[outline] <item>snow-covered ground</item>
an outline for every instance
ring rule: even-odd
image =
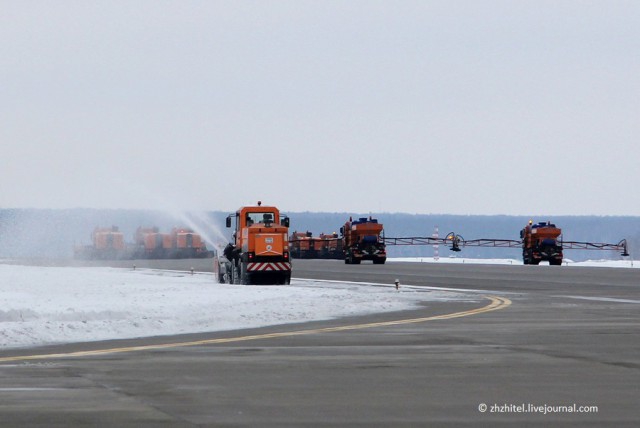
[[[416,307],[423,301],[463,299],[478,301],[478,297],[443,291],[421,289],[402,285],[398,292],[392,284],[381,285],[303,280],[293,280],[290,286],[248,286],[217,284],[211,274],[159,270],[102,268],[43,267],[0,264],[0,348],[36,346],[53,343],[76,342],[226,330],[327,319],[371,313],[403,310]]]
[[[36,346],[53,343],[75,342],[239,329],[335,318],[415,308],[423,302],[449,300],[478,300],[478,296],[417,287],[402,284],[399,293],[392,284],[373,284],[302,280],[293,280],[291,286],[245,286],[217,284],[212,274],[143,269],[44,267],[4,264],[0,262],[0,348]],[[517,260],[488,260],[453,258],[419,258],[415,259],[392,259],[388,261],[411,261],[433,263],[523,264]],[[617,261],[568,262],[572,266],[640,267],[640,263]]]

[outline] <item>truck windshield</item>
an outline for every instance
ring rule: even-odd
[[[246,214],[246,220],[248,227],[252,224],[256,223],[275,222],[275,214],[272,212],[267,212],[251,213],[251,212]]]

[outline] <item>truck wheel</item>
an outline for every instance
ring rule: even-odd
[[[240,268],[240,283],[243,285],[251,285],[251,275],[247,270],[247,266],[245,263],[241,263]]]
[[[234,264],[233,263],[232,272],[232,279],[231,283],[234,284],[240,284],[240,279],[241,281],[240,274],[238,267]]]
[[[290,274],[281,274],[277,279],[276,285],[290,285]]]

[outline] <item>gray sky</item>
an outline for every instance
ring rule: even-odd
[[[288,211],[323,211],[479,214],[553,214],[640,215],[640,199],[636,193],[640,179],[640,1],[152,1],[0,1],[0,208],[138,208],[184,210],[232,210],[260,199]]]

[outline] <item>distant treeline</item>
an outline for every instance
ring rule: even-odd
[[[167,231],[174,227],[190,227],[203,236],[211,249],[225,245],[231,237],[231,231],[224,227],[224,220],[228,213],[216,211],[202,212],[169,212],[146,210],[125,210],[71,209],[59,210],[37,209],[0,209],[0,257],[39,257],[62,258],[72,257],[74,245],[90,244],[93,228],[116,226],[124,233],[127,240],[132,242],[135,231],[139,226],[148,227],[154,226]],[[349,217],[355,218],[372,216],[384,224],[386,237],[421,237],[432,236],[437,226],[441,237],[452,231],[466,239],[492,238],[497,239],[519,239],[519,232],[530,219],[526,217],[497,215],[493,216],[453,215],[417,215],[398,213],[340,213],[292,212],[287,214],[291,219],[290,231],[311,232],[315,237],[322,233],[339,232],[341,227]],[[623,238],[627,239],[632,257],[637,258],[635,249],[640,248],[640,217],[604,216],[543,216],[531,218],[534,222],[551,221],[563,230],[563,238],[568,241],[617,243]],[[509,258],[520,259],[522,253],[517,249],[467,247],[460,253],[453,253],[441,245],[439,251],[441,257],[454,256],[472,258]],[[434,253],[433,246],[389,246],[388,251],[390,257],[431,257]],[[578,261],[592,259],[616,259],[620,256],[614,252],[567,250],[564,258]]]

